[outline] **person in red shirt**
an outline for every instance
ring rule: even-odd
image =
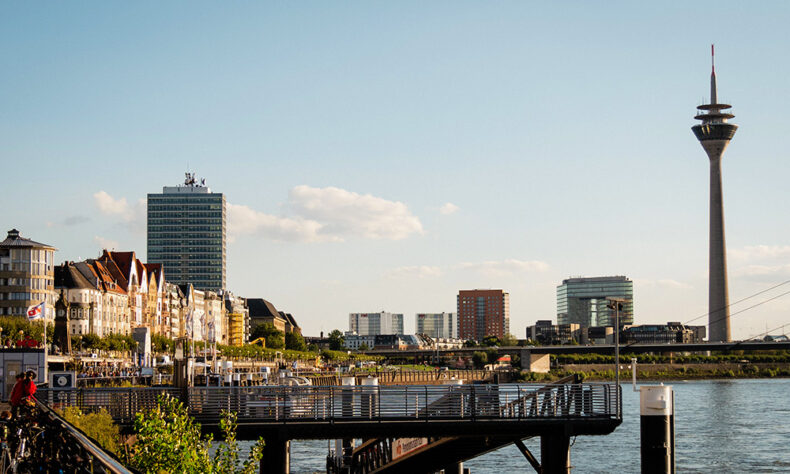
[[[14,386],[10,395],[9,402],[12,406],[18,406],[21,402],[22,398],[23,384],[25,377],[25,373],[17,373],[16,376],[16,382]]]
[[[18,407],[26,403],[31,400],[37,389],[37,388],[34,382],[36,375],[32,370],[24,374],[18,374],[16,383],[12,390],[12,391],[9,401],[12,407]]]

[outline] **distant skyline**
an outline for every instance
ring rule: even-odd
[[[295,316],[308,335],[347,328],[349,312],[403,312],[410,333],[416,312],[455,312],[458,289],[497,288],[510,293],[511,332],[519,338],[536,319],[556,319],[556,286],[570,276],[625,275],[634,281],[634,324],[707,320],[708,162],[691,129],[696,106],[709,100],[710,44],[715,42],[719,99],[732,105],[740,128],[722,163],[733,339],[742,339],[790,323],[790,294],[738,315],[742,309],[790,290],[789,284],[738,304],[740,299],[790,279],[790,219],[786,218],[788,159],[783,141],[790,96],[787,85],[790,3],[705,2],[641,5],[628,2],[545,4],[519,2],[269,3],[222,4],[197,1],[158,3],[0,3],[0,170],[0,232],[18,228],[23,236],[58,247],[56,262],[98,257],[103,247],[146,253],[145,196],[182,182],[184,171],[194,171],[214,191],[224,193],[228,203],[227,287],[238,295],[265,298]],[[702,20],[716,29],[700,30]]]

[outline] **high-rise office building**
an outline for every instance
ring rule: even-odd
[[[424,334],[432,338],[458,338],[457,321],[457,317],[456,313],[444,313],[419,313],[415,315],[415,334]]]
[[[717,84],[713,59],[713,46],[711,46],[712,68],[710,83],[710,103],[698,106],[699,113],[694,118],[703,122],[691,128],[708,156],[710,165],[710,191],[709,204],[710,208],[709,237],[709,341],[714,342],[731,341],[726,256],[726,248],[724,230],[723,199],[721,169],[721,159],[724,151],[733,137],[738,126],[727,122],[735,116],[727,111],[732,107],[728,104],[718,103],[717,94]]]
[[[45,302],[43,314],[49,321],[54,320],[55,306],[57,295],[54,289],[54,247],[22,237],[17,229],[8,230],[7,238],[0,243],[0,315],[26,315],[27,308]]]
[[[605,277],[575,278],[566,279],[557,288],[557,321],[559,325],[566,324],[578,324],[582,327],[605,326],[614,326],[615,316],[615,310],[609,307],[612,303],[606,298],[618,298],[624,300],[622,310],[618,310],[620,325],[633,324],[633,282],[624,276],[609,276]]]
[[[195,289],[217,291],[224,289],[226,284],[226,206],[224,194],[212,193],[203,180],[198,184],[193,173],[187,173],[184,185],[163,188],[162,194],[148,194],[147,241],[147,252],[148,262],[162,265],[168,281],[180,285],[192,284]]]
[[[403,314],[389,313],[384,311],[377,313],[349,313],[349,331],[355,332],[360,336],[389,334],[404,334],[404,323]]]
[[[484,290],[477,289],[473,290],[460,290],[457,299],[458,329],[458,335],[460,339],[481,341],[488,336],[495,336],[501,339],[510,332],[509,301],[509,294],[500,289],[492,289]]]

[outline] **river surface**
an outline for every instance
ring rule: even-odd
[[[695,473],[790,472],[790,379],[745,379],[735,380],[674,381],[666,385],[673,385],[675,394],[676,463],[677,473]],[[580,436],[572,440],[571,459],[574,473],[627,473],[640,471],[640,441],[639,394],[632,391],[630,384],[623,384],[623,422],[612,434],[605,436]],[[501,449],[465,462],[464,467],[470,468],[472,473],[491,473],[534,472],[516,446],[510,445]],[[291,447],[291,473],[325,472],[326,440],[295,440]],[[539,439],[529,439],[524,443],[538,458],[540,451]]]

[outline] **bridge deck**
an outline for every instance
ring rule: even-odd
[[[78,406],[84,413],[105,408],[120,425],[129,426],[137,412],[154,406],[158,395],[165,393],[182,399],[193,417],[208,431],[216,431],[222,410],[237,412],[239,439],[275,436],[280,439],[329,439],[345,437],[422,436],[478,436],[506,434],[529,436],[560,429],[568,435],[609,433],[621,422],[620,406],[612,384],[591,383],[553,385],[535,384],[379,386],[318,386],[196,387],[185,390],[169,388],[91,388],[42,390],[40,399],[51,406]]]

